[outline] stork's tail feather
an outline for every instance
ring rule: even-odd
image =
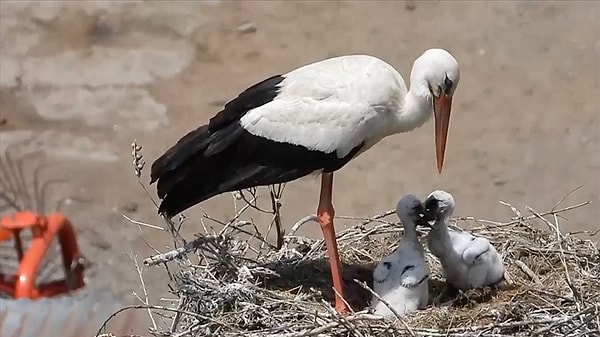
[[[150,177],[150,185],[157,181],[157,195],[162,201],[159,209],[159,213],[169,218],[173,216],[191,205],[189,200],[184,200],[184,196],[188,194],[186,190],[187,180],[194,176],[194,172],[200,164],[201,167],[204,159],[204,153],[208,145],[210,134],[207,125],[203,125],[182,137],[179,141],[152,163]]]
[[[196,182],[187,180],[174,188],[172,193],[166,195],[159,205],[158,213],[168,218],[172,218],[172,217],[202,201],[214,196],[217,193],[198,193],[200,189],[197,185],[201,182]]]
[[[283,178],[289,173],[287,169],[271,169],[247,159],[253,148],[252,139],[240,140],[243,130],[238,124],[231,124],[218,131],[211,132],[208,125],[204,125],[181,138],[175,145],[168,150],[153,163],[151,169],[151,184],[157,181],[157,194],[161,201],[159,208],[159,213],[169,218],[191,207],[220,193],[247,188],[265,182],[278,181]]]
[[[151,167],[150,184],[166,177],[171,172],[175,171],[189,159],[198,154],[199,151],[203,151],[206,147],[210,134],[208,130],[208,125],[203,125],[182,137],[179,141],[153,162]]]

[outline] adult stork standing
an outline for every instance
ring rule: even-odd
[[[248,88],[228,103],[210,121],[185,135],[153,163],[151,169],[151,184],[157,181],[157,193],[161,201],[159,213],[169,218],[201,202],[221,193],[292,181],[315,172],[321,172],[322,178],[317,213],[329,257],[333,285],[336,292],[335,307],[338,312],[347,312],[343,298],[342,277],[333,221],[335,211],[332,202],[333,173],[387,136],[412,130],[424,124],[431,115],[435,115],[435,141],[438,172],[442,170],[453,95],[459,81],[459,65],[450,53],[442,49],[429,49],[414,61],[410,77],[411,87],[408,91],[403,78],[391,65],[375,57],[366,55],[351,55],[332,58],[300,67],[286,74],[273,76]]]

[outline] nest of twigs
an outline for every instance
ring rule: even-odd
[[[146,266],[177,263],[179,271],[171,275],[173,292],[180,299],[172,308],[148,306],[154,311],[167,312],[168,329],[150,329],[152,334],[159,336],[399,336],[407,335],[422,336],[587,336],[598,335],[600,326],[600,253],[594,243],[560,231],[558,214],[573,207],[540,214],[530,209],[532,215],[525,217],[516,211],[517,216],[506,224],[462,218],[458,222],[475,222],[472,232],[490,239],[504,257],[508,280],[500,285],[456,294],[441,306],[433,305],[403,318],[385,319],[370,314],[367,306],[371,296],[363,287],[370,286],[373,264],[392,251],[403,231],[399,224],[382,220],[383,216],[367,219],[339,233],[338,241],[342,258],[345,264],[345,281],[352,293],[360,294],[351,304],[357,312],[347,317],[338,316],[329,303],[333,297],[323,241],[290,235],[284,236],[283,246],[278,249],[270,244],[253,244],[257,237],[241,240],[239,228],[248,225],[238,217],[227,224],[220,233],[204,235],[176,250],[148,258],[143,262]],[[444,283],[437,260],[428,253],[432,274],[430,285],[432,298],[439,294]]]
[[[281,336],[292,337],[315,336],[599,336],[600,331],[600,252],[592,240],[578,237],[597,233],[563,233],[560,228],[561,214],[588,205],[588,202],[540,213],[528,207],[526,215],[507,203],[516,215],[506,223],[457,217],[456,224],[490,240],[502,255],[507,272],[505,281],[496,286],[448,295],[443,300],[402,318],[386,319],[369,313],[371,274],[375,264],[394,249],[403,231],[392,210],[369,218],[354,218],[355,224],[338,233],[338,243],[344,267],[344,281],[349,293],[357,295],[348,299],[355,312],[345,317],[339,315],[332,309],[333,290],[323,241],[294,235],[299,227],[315,218],[310,216],[297,222],[285,236],[282,232],[279,213],[281,189],[268,188],[272,207],[272,224],[282,236],[270,244],[251,222],[243,220],[245,210],[256,207],[256,193],[246,198],[242,192],[235,199],[248,201],[220,231],[207,233],[168,252],[147,258],[144,262],[145,267],[165,265],[172,281],[170,287],[177,300],[170,306],[139,305],[135,307],[148,309],[151,316],[159,314],[165,323],[162,327],[154,321],[149,333],[156,336]],[[433,298],[440,294],[444,286],[439,261],[425,250],[432,273],[429,295]],[[169,222],[176,243],[180,238],[173,222]]]

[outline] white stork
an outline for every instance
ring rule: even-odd
[[[343,301],[342,277],[333,223],[334,213],[332,202],[333,173],[384,138],[392,134],[410,131],[424,124],[431,115],[435,115],[435,139],[438,172],[442,169],[453,94],[459,82],[459,69],[457,61],[449,52],[441,49],[429,49],[415,60],[410,76],[411,86],[409,91],[400,74],[389,64],[373,56],[355,55],[336,57],[303,66],[286,74],[273,76],[248,88],[228,103],[209,122],[184,136],[152,164],[150,184],[157,181],[157,193],[161,201],[159,212],[168,218],[218,194],[259,186],[288,182],[316,172],[322,172],[321,190],[317,213],[329,256],[333,285],[336,291],[335,308],[340,312],[348,312]]]

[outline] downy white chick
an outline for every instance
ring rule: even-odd
[[[383,259],[375,269],[373,273],[373,290],[401,316],[426,307],[429,299],[428,281],[430,270],[425,260],[423,248],[417,237],[416,225],[424,211],[421,201],[413,195],[408,195],[399,200],[395,211],[404,226],[404,236],[393,253]],[[371,306],[375,309],[374,314],[393,318],[394,313],[380,300],[373,296]]]
[[[456,231],[448,227],[452,215],[455,209],[455,201],[451,194],[440,190],[436,190],[430,194],[424,203],[426,220],[436,221],[427,237],[427,245],[432,254],[438,258],[442,266],[444,276],[449,284],[464,291],[470,289],[492,285],[502,280],[504,275],[504,268],[501,256],[490,242],[485,238],[477,237],[466,231]]]

